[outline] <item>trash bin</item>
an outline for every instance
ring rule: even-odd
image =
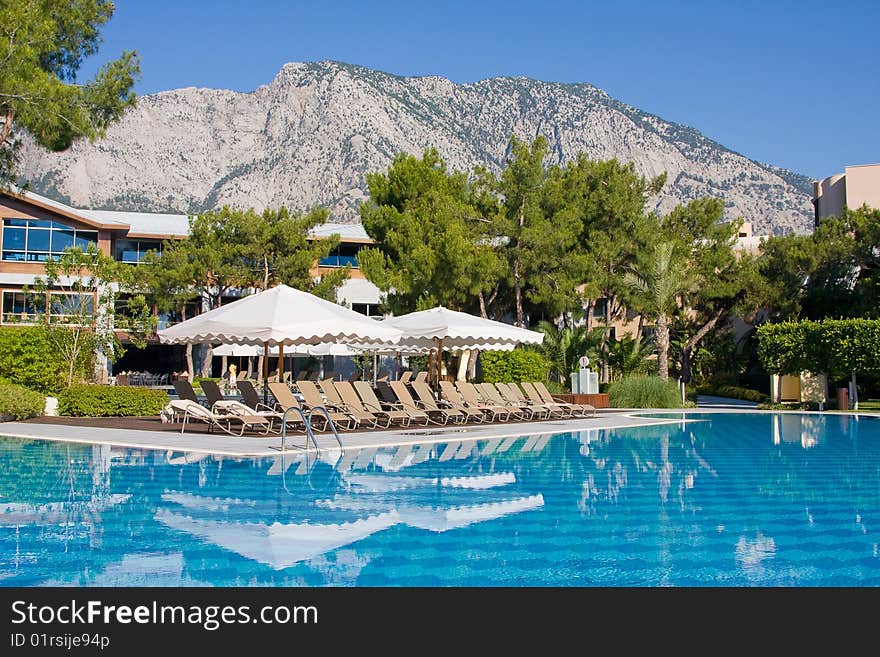
[[[843,387],[837,389],[837,406],[838,410],[850,410],[849,397],[849,393],[848,388]]]

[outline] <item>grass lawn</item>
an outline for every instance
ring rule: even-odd
[[[859,400],[859,411],[863,411],[880,412],[880,400],[876,399],[872,399],[870,400]]]

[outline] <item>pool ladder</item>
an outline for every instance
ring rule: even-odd
[[[286,448],[287,423],[288,413],[295,411],[300,417],[305,426],[307,439],[305,446],[306,452],[308,452],[310,442],[314,447],[316,452],[320,452],[320,448],[316,440],[312,427],[311,419],[315,412],[319,412],[323,415],[332,431],[341,453],[344,453],[344,448],[337,430],[330,416],[329,410],[322,406],[311,407],[307,412],[299,407],[291,406],[286,409],[282,416],[281,441],[281,451],[284,452]]]

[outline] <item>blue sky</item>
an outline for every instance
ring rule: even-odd
[[[404,75],[441,75],[460,83],[501,75],[523,75],[544,80],[592,83],[620,100],[669,120],[693,126],[709,137],[749,157],[819,178],[839,172],[847,165],[880,162],[880,38],[880,1],[736,1],[599,2],[567,0],[538,2],[458,0],[288,2],[268,0],[115,0],[116,12],[104,30],[104,46],[84,67],[81,76],[88,77],[99,64],[126,49],[136,49],[141,56],[143,77],[136,89],[140,94],[187,86],[214,87],[248,91],[269,82],[284,62],[334,59]]]

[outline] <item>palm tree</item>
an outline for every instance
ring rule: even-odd
[[[650,264],[643,272],[632,271],[625,273],[624,282],[640,295],[640,309],[655,316],[655,342],[658,353],[658,368],[660,377],[664,380],[668,380],[669,331],[669,319],[678,307],[679,296],[691,286],[684,262],[674,257],[674,245],[670,242],[662,242],[655,245]]]
[[[542,320],[536,327],[538,331],[544,333],[545,337],[540,347],[540,351],[550,363],[551,373],[559,384],[566,384],[568,375],[574,368],[574,361],[584,350],[585,328],[580,326],[571,327],[567,326],[559,328],[550,321]]]

